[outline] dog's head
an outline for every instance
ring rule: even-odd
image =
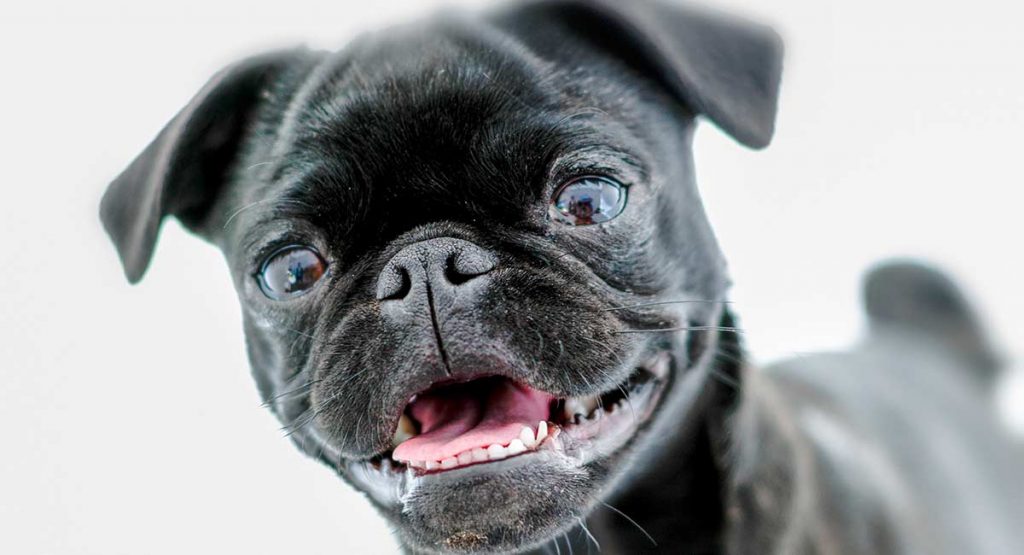
[[[303,450],[330,465],[376,504],[411,548],[427,551],[513,550],[544,542],[579,521],[624,476],[639,454],[653,454],[680,430],[700,397],[727,286],[724,264],[697,195],[690,152],[694,117],[702,113],[745,145],[763,147],[772,135],[779,71],[779,43],[764,29],[669,5],[565,0],[522,5],[478,19],[448,19],[362,38],[336,55],[296,49],[247,60],[219,73],[109,188],[101,212],[131,281],[141,279],[151,257],[161,220],[168,214],[224,250],[243,308],[250,360],[262,395]]]

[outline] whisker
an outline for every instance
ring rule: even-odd
[[[741,387],[741,382],[734,377],[724,373],[714,365],[709,366],[710,375],[721,383],[731,388],[736,391],[739,391]],[[715,360],[742,366],[748,362],[741,357],[720,349],[715,350],[713,355]]]
[[[296,416],[291,422],[281,427],[280,431],[285,432],[283,437],[289,437],[295,433],[314,419],[316,414],[312,407],[309,407]]]
[[[338,390],[328,398],[317,404],[315,412],[311,408],[304,411],[289,424],[283,427],[282,430],[289,430],[285,433],[285,437],[289,437],[303,427],[307,425],[331,406],[337,400],[346,394],[344,385],[368,370],[365,368],[347,377],[339,383],[330,384]],[[298,419],[311,412],[302,422],[298,422]]]
[[[246,172],[259,167],[272,164],[284,160],[285,156],[283,155],[277,155],[275,156],[271,156],[263,161],[254,163],[246,167]]]
[[[243,212],[254,207],[267,202],[270,202],[275,199],[270,198],[266,198],[254,202],[244,206],[231,213],[225,222],[222,229],[226,229],[235,218]]]
[[[585,521],[581,517],[577,517],[577,521],[578,521],[582,529],[585,533],[589,540],[593,542],[597,548],[599,554],[601,550],[601,547],[599,543],[586,526]],[[588,545],[588,555],[589,553],[589,543]]]
[[[281,199],[270,197],[253,202],[238,209],[231,213],[225,222],[222,229],[226,229],[234,219],[242,213],[261,204],[271,202],[276,202],[282,205],[289,205],[301,207],[310,207],[309,204],[298,200],[288,199]]]
[[[603,310],[607,312],[612,311],[627,310],[646,307],[676,304],[693,304],[697,303],[708,304],[732,304],[732,301],[710,300],[672,300],[670,301],[663,301],[647,302],[633,305],[612,307]]]
[[[677,332],[678,331],[719,331],[729,333],[743,333],[742,328],[723,326],[686,326],[684,327],[663,328],[641,329],[629,329],[613,331],[612,333],[619,334],[642,333]]]
[[[309,339],[317,339],[312,335],[305,331],[295,329],[285,326],[280,326],[280,329],[296,334]]]
[[[265,400],[261,405],[261,407],[268,407],[276,401],[292,395],[296,395],[302,393],[311,388],[317,383],[321,382],[323,380],[313,380],[300,386],[273,396]]]
[[[370,368],[365,367],[364,368],[348,376],[339,382],[331,384],[333,388],[342,388],[354,379],[358,377],[364,373]],[[326,402],[332,402],[341,395],[333,396]]]
[[[294,355],[296,347],[302,344],[304,345],[308,343],[307,338],[301,335],[297,335],[296,337],[289,342],[289,346],[287,352],[287,359],[291,360]],[[310,337],[309,340],[313,340]]]
[[[603,501],[598,502],[607,508],[613,511],[624,518],[634,526],[651,542],[654,547],[657,547],[658,545],[654,538],[641,526],[634,520],[620,510]]]
[[[721,360],[732,363],[740,365],[746,365],[748,361],[744,358],[742,356],[738,356],[727,351],[719,349],[716,349],[714,353],[714,357],[721,357]]]
[[[734,390],[739,391],[740,389],[740,383],[733,378],[724,374],[715,368],[711,367],[709,371],[710,376],[717,379],[718,381]]]
[[[303,420],[302,422],[297,422],[298,418],[291,424],[281,429],[287,431],[284,436],[284,437],[288,438],[303,428],[311,423],[328,408],[325,403],[321,403],[316,410],[312,410],[312,407],[300,414],[300,418],[304,414],[310,413]]]

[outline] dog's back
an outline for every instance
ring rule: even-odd
[[[944,275],[911,263],[894,263],[875,269],[866,282],[865,294],[870,326],[868,337],[851,351],[798,358],[771,367],[764,373],[791,409],[797,433],[805,439],[818,475],[808,479],[819,485],[806,505],[827,514],[837,531],[836,545],[855,547],[855,552],[938,553],[1024,554],[1024,459],[997,416],[992,396],[1000,365],[962,294]]]

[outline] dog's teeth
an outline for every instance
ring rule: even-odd
[[[587,412],[584,404],[579,398],[570,398],[565,401],[564,408],[565,417],[570,420],[578,414],[584,414]]]
[[[546,421],[540,421],[538,427],[536,434],[536,441],[539,445],[548,435],[548,427]]]
[[[513,439],[507,448],[508,455],[511,456],[520,454],[528,450],[524,443],[519,439]]]
[[[487,452],[490,460],[498,460],[506,458],[508,456],[508,452],[507,448],[499,444],[492,444],[487,448]]]
[[[528,426],[523,427],[518,438],[512,439],[507,446],[496,443],[486,448],[478,447],[438,461],[419,461],[415,460],[403,461],[408,467],[427,471],[440,470],[448,470],[477,463],[500,460],[534,450],[551,434],[547,421],[539,421],[536,433]]]
[[[488,450],[483,448],[474,448],[471,452],[471,462],[484,462],[489,460]]]
[[[533,448],[536,444],[536,440],[532,428],[528,427],[523,427],[519,436],[520,441],[528,448]]]
[[[417,435],[414,424],[409,417],[403,414],[400,418],[398,425],[393,438],[392,447],[396,447],[403,442]]]
[[[577,417],[581,417],[585,418],[592,414],[600,405],[600,398],[596,396],[581,397],[565,399],[563,411],[565,420],[570,421],[574,421]]]

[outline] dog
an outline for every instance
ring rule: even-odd
[[[992,412],[990,398],[1000,363],[968,303],[950,280],[925,266],[899,261],[878,267],[865,281],[869,336],[850,352],[809,356],[757,371],[747,363],[728,293],[727,267],[697,194],[691,145],[697,118],[706,118],[747,148],[764,148],[773,136],[782,63],[782,41],[766,27],[713,12],[661,1],[549,0],[514,4],[471,15],[452,15],[361,37],[337,54],[293,48],[237,62],[217,74],[110,186],[101,203],[101,217],[132,283],[141,279],[153,254],[162,219],[171,216],[224,251],[242,307],[248,354],[260,394],[301,451],[328,466],[373,502],[409,553],[572,552],[726,554],[1024,554],[1024,481],[1015,448]]]

